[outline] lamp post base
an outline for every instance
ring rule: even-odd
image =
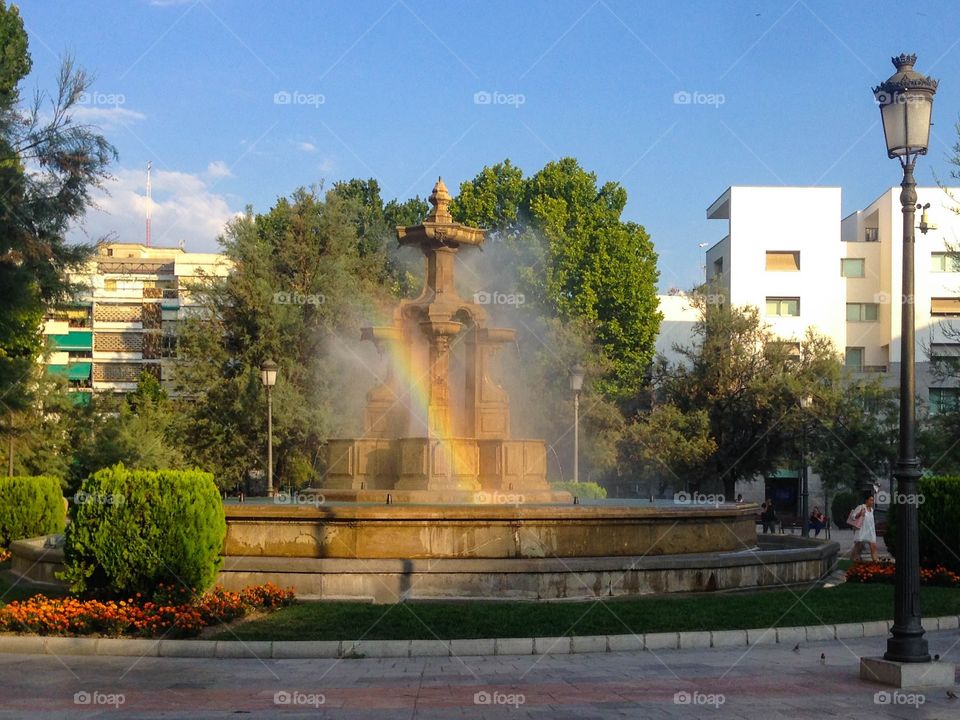
[[[881,657],[863,657],[860,664],[860,679],[896,688],[914,688],[923,687],[946,688],[954,687],[956,667],[951,663],[943,662],[900,662],[888,660]]]

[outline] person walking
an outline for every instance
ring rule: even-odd
[[[847,522],[856,529],[853,546],[850,553],[850,559],[856,561],[860,560],[864,544],[869,545],[872,561],[877,563],[876,528],[874,514],[874,508],[875,498],[871,493],[863,503],[852,510]]]

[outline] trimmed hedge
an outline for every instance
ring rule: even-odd
[[[221,499],[212,474],[196,470],[181,471],[163,470],[158,471],[130,470],[120,464],[99,471],[85,480],[75,496],[65,540],[65,570],[61,577],[70,583],[72,591],[104,595],[130,595],[138,592],[150,598],[160,585],[173,585],[191,593],[200,593],[214,583],[221,564],[226,527]]]
[[[933,476],[920,478],[918,484],[918,496],[924,499],[918,506],[920,553],[921,564],[925,567],[943,566],[952,571],[960,571],[960,492],[960,476]],[[895,504],[891,504],[884,540],[887,548],[891,555],[895,554],[897,509]]]
[[[579,498],[588,500],[603,499],[607,498],[607,492],[605,488],[594,482],[582,482],[576,483],[572,481],[550,483],[551,489],[555,491],[566,491]]]
[[[831,516],[835,526],[841,529],[848,529],[847,519],[851,510],[861,504],[860,496],[854,492],[845,490],[837,493],[831,501]]]
[[[59,479],[46,476],[0,477],[0,548],[7,548],[11,542],[16,540],[62,532],[65,524],[65,506]]]

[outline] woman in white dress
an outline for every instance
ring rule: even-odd
[[[874,496],[871,495],[859,506],[852,513],[855,519],[862,519],[862,525],[855,531],[853,547],[850,554],[850,559],[859,561],[864,543],[869,545],[872,561],[877,562],[876,535],[876,529],[874,517]]]

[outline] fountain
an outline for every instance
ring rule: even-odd
[[[383,502],[388,494],[395,503],[475,502],[500,496],[519,498],[521,502],[571,502],[569,493],[552,492],[546,480],[546,447],[542,440],[511,439],[508,395],[493,378],[495,355],[501,346],[514,341],[515,330],[490,327],[485,309],[458,296],[454,281],[456,258],[461,247],[481,247],[485,231],[454,223],[449,211],[450,195],[440,179],[429,198],[433,209],[421,225],[397,228],[399,245],[419,248],[426,259],[425,284],[418,298],[400,302],[389,326],[364,328],[362,338],[373,341],[389,364],[385,381],[367,394],[363,438],[329,440],[327,447],[327,476],[322,490],[326,500]],[[464,364],[463,403],[451,403],[451,355],[462,344]]]
[[[362,437],[327,442],[327,473],[321,486],[294,498],[277,497],[273,502],[225,505],[228,529],[220,582],[230,589],[265,580],[295,586],[300,596],[330,599],[371,599],[381,603],[413,598],[589,598],[662,592],[715,590],[808,583],[819,578],[832,566],[838,546],[798,538],[767,540],[758,550],[754,504],[680,504],[631,500],[577,503],[569,493],[550,490],[544,441],[512,438],[508,395],[495,380],[494,356],[500,347],[514,340],[514,330],[491,327],[484,307],[460,298],[453,283],[459,249],[482,246],[485,231],[454,223],[449,211],[450,195],[440,179],[429,198],[433,209],[421,225],[396,228],[400,245],[419,248],[426,260],[426,279],[419,297],[399,303],[388,326],[364,328],[361,336],[375,344],[388,365],[383,382],[367,393]]]

